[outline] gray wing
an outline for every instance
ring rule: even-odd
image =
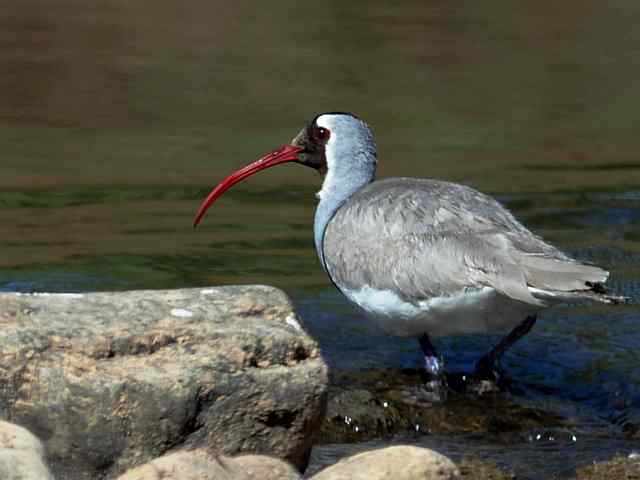
[[[378,289],[394,291],[406,300],[413,302],[432,297],[453,295],[468,290],[489,286],[510,297],[529,304],[540,306],[545,304],[531,294],[530,287],[542,291],[570,291],[589,290],[591,284],[605,281],[609,273],[599,268],[579,263],[545,242],[525,228],[497,201],[469,187],[436,180],[397,178],[375,182],[361,189],[338,210],[327,226],[324,239],[324,249],[329,273],[338,284],[350,289],[358,289],[365,285]]]

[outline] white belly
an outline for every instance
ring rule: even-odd
[[[519,324],[529,315],[535,312],[536,308],[500,294],[490,287],[445,297],[436,297],[414,303],[406,302],[391,290],[377,290],[367,286],[357,290],[343,291],[346,296],[365,311],[366,315],[380,325],[383,329],[391,334],[404,337],[419,336],[426,333],[433,337],[460,334],[507,330]]]

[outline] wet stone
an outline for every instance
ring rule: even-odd
[[[520,438],[527,431],[555,426],[568,426],[569,422],[555,414],[517,404],[494,389],[487,389],[484,395],[466,392],[450,392],[447,401],[443,403],[433,403],[425,400],[420,394],[421,379],[419,371],[386,369],[363,372],[335,374],[329,390],[327,414],[323,423],[320,438],[320,443],[350,443],[388,437],[395,434],[409,431],[421,434],[477,434],[490,435],[505,441],[516,436]]]
[[[616,480],[620,479],[631,480],[640,480],[640,458],[632,453],[627,456],[619,455],[608,461],[600,462],[595,462],[591,465],[577,470],[575,480]]]
[[[623,425],[623,432],[626,438],[634,440],[640,439],[640,425],[636,423],[628,422]]]
[[[458,464],[461,476],[462,479],[477,480],[512,480],[516,478],[515,474],[503,470],[494,463],[490,461],[481,459],[475,456],[468,457],[464,457]]]
[[[391,478],[398,480],[429,479],[434,480],[452,480],[460,478],[458,468],[450,459],[432,450],[409,445],[397,445],[380,449],[376,449],[360,453],[343,459],[312,476],[311,480],[385,480]]]

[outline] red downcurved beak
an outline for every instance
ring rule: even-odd
[[[232,186],[257,172],[277,165],[282,163],[298,161],[298,154],[304,149],[300,147],[291,145],[285,145],[230,175],[216,186],[202,203],[196,215],[193,225],[195,227],[199,224],[209,207]]]

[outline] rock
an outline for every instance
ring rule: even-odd
[[[117,480],[297,480],[301,478],[297,471],[287,463],[275,458],[261,455],[246,455],[233,458],[213,455],[205,449],[178,452],[155,459],[144,465],[133,469],[120,476]]]
[[[420,372],[404,369],[385,369],[359,372],[334,373],[332,384],[329,388],[327,414],[323,422],[319,444],[359,442],[406,432],[442,434],[476,434],[491,435],[508,442],[513,437],[518,438],[522,433],[533,429],[569,425],[560,416],[537,409],[522,406],[501,395],[468,395],[464,393],[450,392],[447,402],[426,405],[416,398],[415,391],[421,387]]]
[[[40,440],[25,428],[5,421],[0,421],[0,448],[16,450],[31,451],[37,454],[40,458],[44,458],[44,449]]]
[[[301,477],[297,470],[287,463],[275,458],[261,455],[243,455],[231,459],[247,474],[249,479],[254,480],[300,480]]]
[[[44,457],[44,449],[40,441],[26,429],[17,425],[6,422],[0,421],[0,479],[5,480],[54,480],[51,474],[45,464]]]
[[[432,450],[411,446],[395,446],[382,449],[368,451],[346,458],[314,475],[311,480],[415,480],[419,479],[440,480],[458,479],[460,474],[454,463],[446,457]]]
[[[484,460],[474,456],[466,456],[458,464],[462,479],[465,480],[512,480],[516,478],[515,474],[506,472],[500,468],[493,462],[488,460]]]
[[[323,424],[321,439],[323,443],[339,443],[356,442],[376,438],[385,437],[394,432],[396,426],[401,420],[398,409],[368,390],[359,388],[355,384],[353,388],[330,387],[327,411]]]
[[[178,449],[204,447],[223,454],[264,453],[284,458],[302,470],[307,462],[313,439],[324,412],[328,373],[315,342],[299,327],[290,302],[284,293],[271,287],[247,286],[165,291],[143,291],[79,294],[0,294],[0,417],[26,426],[44,441],[54,472],[68,480],[111,478],[134,466]]]
[[[178,452],[157,458],[146,464],[128,471],[124,474],[119,476],[117,480],[251,480],[241,467],[229,459],[213,455],[205,449],[197,449],[195,450]]]
[[[640,479],[640,459],[637,454],[631,454],[627,456],[618,455],[608,461],[600,462],[593,462],[593,464],[577,470],[575,480],[616,480],[620,479],[631,480],[635,480]]]

